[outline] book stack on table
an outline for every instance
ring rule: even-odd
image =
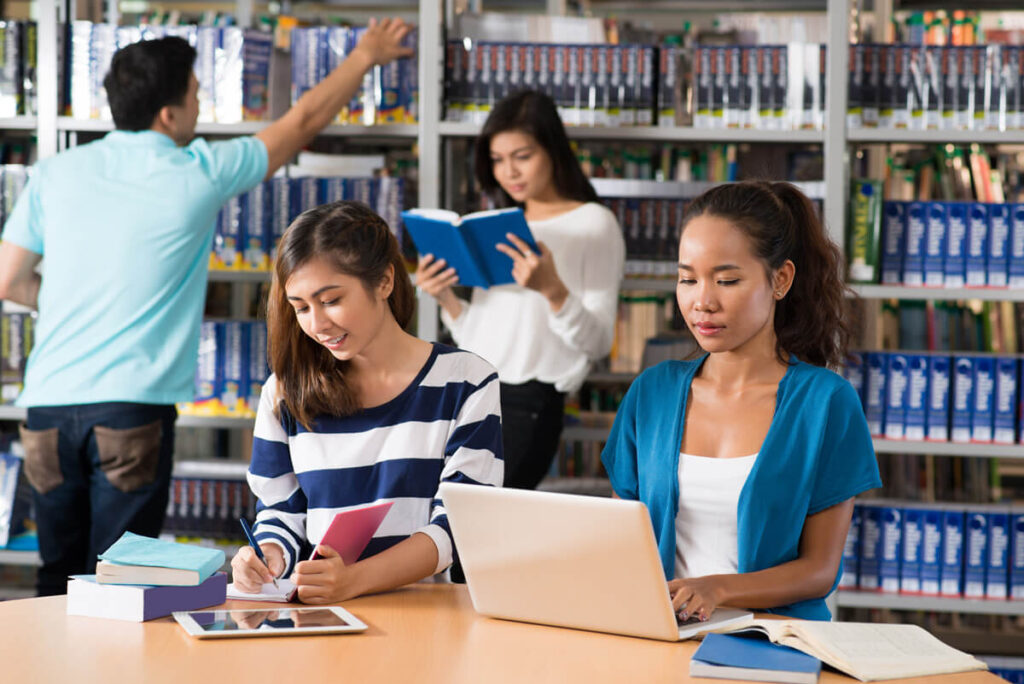
[[[127,532],[99,557],[95,575],[76,575],[69,579],[67,597],[67,614],[127,620],[139,622],[169,615],[175,611],[197,609],[221,604],[226,600],[227,574],[218,571],[226,561],[224,551],[140,536]]]

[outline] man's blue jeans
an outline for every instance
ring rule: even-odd
[[[174,406],[117,402],[29,408],[21,436],[25,452],[25,473],[32,486],[42,565],[38,574],[38,595],[65,594],[68,575],[94,573],[97,557],[126,531],[153,537],[160,533],[166,511],[172,463],[176,410]]]

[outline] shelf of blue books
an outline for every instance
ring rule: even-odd
[[[838,606],[846,608],[870,608],[917,611],[938,611],[995,615],[1008,615],[1015,616],[1024,613],[1024,601],[947,598],[924,596],[913,596],[876,592],[848,590],[839,590],[837,594]]]
[[[413,140],[418,136],[419,128],[414,124],[353,125],[332,125],[322,131],[321,135],[335,137],[354,137],[395,138],[405,140]],[[252,135],[264,129],[271,121],[246,121],[238,123],[198,123],[196,129],[196,134],[203,135],[229,136],[234,135]],[[57,129],[61,131],[74,132],[107,132],[113,130],[113,123],[107,120],[85,119],[63,116],[57,118]],[[0,128],[35,128],[35,117],[18,117],[14,119],[0,119]],[[32,126],[21,125],[21,119],[32,120]],[[5,121],[16,121],[19,126],[6,126]]]
[[[933,288],[861,284],[850,284],[853,291],[862,298],[871,299],[930,300],[975,300],[1024,302],[1024,289],[990,288]]]
[[[665,126],[623,126],[619,127],[581,126],[569,126],[565,128],[570,138],[577,139],[604,140],[681,142],[686,141],[703,142],[762,143],[818,144],[824,143],[825,133],[821,130],[770,130],[727,128],[704,128]],[[473,123],[457,122],[439,122],[438,131],[442,137],[477,137],[482,126]]]
[[[889,128],[861,128],[847,130],[847,140],[851,142],[907,144],[917,143],[941,145],[945,144],[968,145],[973,143],[984,144],[1024,144],[1024,130],[1019,129],[999,131],[986,129],[976,130],[893,129]]]
[[[906,441],[875,438],[873,444],[876,453],[905,454],[917,454],[939,456],[952,456],[982,458],[1024,459],[1024,445],[1014,445],[921,441]]]

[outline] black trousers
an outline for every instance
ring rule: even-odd
[[[505,468],[504,487],[523,489],[535,489],[547,473],[557,451],[562,430],[564,417],[565,394],[556,390],[553,384],[532,381],[517,385],[500,383],[500,399],[502,414],[502,436]]]

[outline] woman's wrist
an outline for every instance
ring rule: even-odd
[[[457,319],[462,312],[463,307],[461,302],[451,289],[447,289],[437,296],[437,300],[440,305],[452,319]]]
[[[552,312],[557,313],[561,310],[570,295],[569,291],[560,278],[554,285],[540,292],[548,301]]]

